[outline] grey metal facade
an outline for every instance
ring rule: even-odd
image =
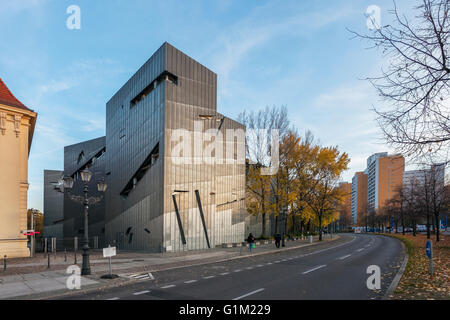
[[[104,246],[105,222],[105,199],[103,194],[97,191],[97,182],[105,178],[105,137],[101,137],[69,146],[64,147],[64,175],[73,177],[74,181],[73,187],[69,192],[73,195],[82,196],[84,183],[82,181],[79,173],[87,166],[93,175],[88,185],[89,189],[88,197],[103,197],[99,203],[90,206],[89,211],[89,237],[99,236],[99,245]],[[70,199],[66,192],[64,195],[64,237],[67,239],[68,245],[71,245],[73,237],[83,238],[84,220],[83,205]]]
[[[248,215],[245,206],[245,126],[217,112],[217,75],[169,44],[164,43],[106,104],[106,136],[64,148],[64,175],[76,178],[72,193],[82,195],[82,185],[78,173],[87,166],[95,174],[89,186],[90,195],[97,196],[96,180],[104,178],[108,186],[101,203],[89,209],[89,236],[100,236],[100,245],[114,245],[121,249],[157,252],[205,249],[224,243],[244,241],[247,234],[261,229],[259,218]],[[82,206],[69,200],[66,194],[64,201],[64,237],[82,236]],[[208,148],[213,141],[223,142],[215,148]],[[185,146],[182,152],[176,154],[177,146]],[[185,133],[185,137],[179,137],[180,130]]]
[[[176,251],[208,248],[226,242],[239,242],[244,240],[246,232],[250,229],[250,218],[245,211],[245,163],[240,164],[235,159],[224,164],[210,164],[188,160],[181,164],[177,163],[179,156],[171,154],[176,143],[172,135],[175,130],[184,129],[192,136],[189,146],[192,155],[195,147],[202,143],[196,138],[195,125],[201,123],[201,130],[214,129],[224,136],[229,129],[245,130],[244,126],[217,113],[217,75],[169,44],[165,42],[155,53],[107,103],[106,116],[107,182],[109,186],[106,195],[106,239],[122,248],[158,251]],[[141,178],[132,182],[132,190],[121,195],[134,175],[138,175],[139,169],[156,147],[158,155]],[[206,114],[212,118],[203,121],[200,116]]]
[[[63,171],[55,170],[44,170],[44,218],[44,228],[43,237],[52,237],[63,238],[64,201],[64,195],[60,191],[57,185],[62,177],[63,175]]]

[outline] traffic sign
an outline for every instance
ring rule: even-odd
[[[432,243],[429,239],[426,243],[426,253],[429,259],[433,258],[432,257]]]
[[[103,255],[105,258],[115,256],[116,254],[116,247],[106,247],[108,248],[103,248]]]
[[[433,275],[433,255],[432,242],[431,240],[427,240],[426,245],[426,253],[430,261],[430,274]]]

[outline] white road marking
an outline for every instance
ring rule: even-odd
[[[279,263],[281,261],[274,261],[274,263]]]
[[[268,262],[267,265],[272,265],[274,263]]]
[[[151,292],[148,290],[144,290],[146,291],[142,291],[133,293],[133,295],[140,295],[145,294]]]
[[[239,300],[246,297],[262,291],[266,289],[262,288],[259,288],[261,289],[258,289],[249,293],[243,295],[233,299],[231,300]]]
[[[352,242],[357,239],[355,238],[357,237],[353,236],[352,240],[348,242],[332,247],[323,249],[321,250],[316,251],[306,254],[301,255],[300,257],[308,256],[314,254],[322,252],[339,247],[352,243]]]
[[[189,280],[184,282],[185,284],[197,282],[197,280]]]
[[[216,277],[214,276],[205,276],[207,277],[203,277],[203,279],[210,279]]]
[[[250,270],[254,269],[252,268],[254,267],[248,267],[245,269]]]
[[[263,267],[263,265],[257,265],[257,267]]]
[[[219,274],[221,275],[228,275],[230,273],[228,272],[224,272],[224,273]]]
[[[361,248],[355,251],[360,252],[365,249],[363,248]]]
[[[113,298],[106,299],[109,300],[118,300],[121,298],[117,297],[113,297]]]
[[[351,254],[350,254],[343,256],[337,259],[342,260],[343,260],[351,256]]]
[[[175,287],[175,285],[166,285],[168,286],[161,287],[161,289],[165,289]]]
[[[235,272],[241,272],[243,270],[239,269],[237,270],[233,271]]]
[[[321,268],[325,267],[327,265],[321,265],[319,266],[318,266],[312,269],[306,271],[301,274],[306,274],[312,272]]]

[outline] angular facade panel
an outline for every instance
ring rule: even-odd
[[[57,170],[44,170],[44,228],[43,237],[48,238],[55,237],[61,239],[64,237],[63,231],[64,209],[64,195],[61,191],[58,185],[65,172]]]

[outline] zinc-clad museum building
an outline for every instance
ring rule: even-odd
[[[104,198],[89,214],[89,236],[99,236],[101,245],[116,245],[120,249],[143,250],[156,252],[204,249],[225,243],[244,241],[248,232],[257,232],[262,229],[255,217],[248,214],[245,208],[245,126],[217,112],[217,75],[169,44],[165,42],[106,104],[106,137],[78,144],[68,153],[65,147],[64,175],[75,177],[87,166],[94,174],[94,179],[104,179],[108,185]],[[73,222],[82,214],[82,205],[68,204],[69,199],[64,196],[64,238],[74,236],[81,221],[74,226]],[[100,142],[104,138],[104,150],[99,142],[97,148],[86,149],[92,141]],[[56,198],[44,195],[45,202]],[[82,181],[75,181],[73,193],[77,189],[76,185]],[[57,192],[49,188],[44,188],[45,192]],[[71,235],[65,230],[73,230]],[[80,237],[83,230],[78,230]]]

